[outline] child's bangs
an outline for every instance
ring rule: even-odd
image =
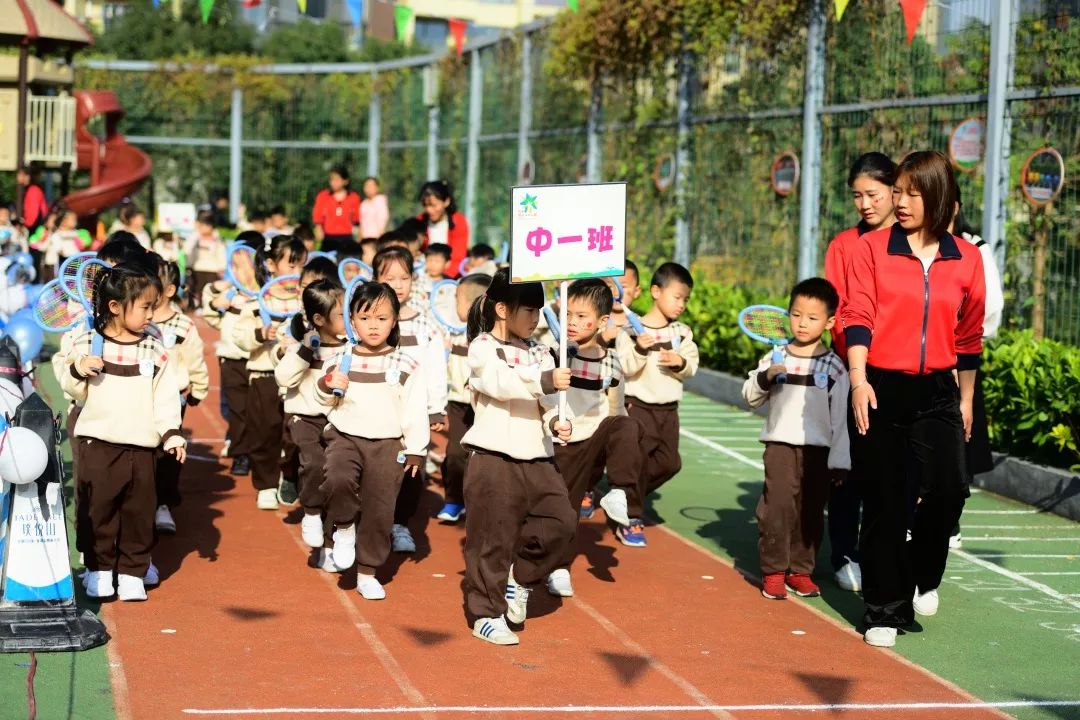
[[[512,308],[521,307],[538,310],[544,308],[546,301],[543,286],[540,282],[530,282],[510,286],[512,290],[512,296],[508,303]]]

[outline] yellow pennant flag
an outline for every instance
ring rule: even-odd
[[[306,14],[307,0],[297,0],[297,5],[301,13],[302,14]]]
[[[835,0],[836,17],[838,21],[841,20],[844,13],[848,5],[850,0]]]

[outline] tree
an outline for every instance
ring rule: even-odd
[[[215,3],[207,23],[203,23],[198,3],[194,0],[169,0],[173,2],[183,2],[181,17],[176,20],[171,9],[164,3],[158,9],[145,0],[139,0],[130,4],[124,14],[99,37],[94,49],[96,53],[127,59],[160,60],[184,55],[201,57],[250,53],[254,50],[255,29],[239,20],[232,3],[224,0]]]

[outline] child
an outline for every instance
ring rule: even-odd
[[[565,443],[573,432],[569,422],[558,422],[555,391],[569,389],[571,370],[556,367],[548,349],[527,339],[535,328],[544,298],[541,283],[511,284],[508,270],[499,270],[486,293],[473,303],[468,318],[470,385],[475,397],[475,421],[460,443],[472,452],[465,472],[464,493],[466,507],[465,580],[463,584],[467,617],[473,624],[473,636],[498,645],[518,645],[518,636],[507,627],[507,619],[520,624],[526,620],[529,586],[544,579],[558,565],[573,537],[576,518],[568,499],[565,484],[553,462],[552,436]]]
[[[623,375],[616,354],[605,347],[599,329],[606,327],[613,303],[612,292],[602,279],[574,281],[568,288],[567,337],[576,346],[568,356],[572,374],[567,395],[567,418],[574,424],[568,443],[554,447],[556,464],[566,484],[571,508],[576,519],[585,493],[597,484],[607,466],[607,475],[612,488],[600,501],[609,519],[617,524],[616,534],[623,543],[630,546],[641,546],[630,530],[640,527],[642,512],[637,486],[640,464],[641,430],[636,421],[628,417],[624,406],[620,403],[617,414],[612,414],[607,394],[609,389],[621,396],[624,388]],[[570,597],[573,593],[569,570],[575,554],[572,542],[567,547],[558,568],[547,577],[547,588],[552,595]],[[632,528],[631,518],[637,521]]]
[[[150,552],[154,542],[155,475],[154,451],[159,445],[181,464],[185,458],[185,442],[180,431],[180,388],[163,344],[146,332],[160,289],[160,280],[136,265],[119,265],[102,273],[97,288],[93,330],[83,332],[73,343],[61,381],[64,391],[84,405],[73,430],[80,450],[77,477],[77,530],[87,572],[85,581],[88,597],[105,598],[117,593],[122,601],[145,600],[144,578],[150,569]],[[101,357],[91,354],[95,333],[105,337]]]
[[[426,224],[428,244],[435,243],[447,244],[451,249],[452,254],[449,266],[446,271],[447,276],[454,278],[458,276],[460,263],[466,258],[470,235],[468,223],[464,215],[458,211],[449,184],[442,180],[426,182],[422,187],[418,198],[423,208],[423,213],[417,218]]]
[[[415,259],[423,258],[424,248],[427,242],[427,226],[422,220],[415,218],[409,218],[402,222],[398,227],[395,232],[405,240],[407,246]]]
[[[279,234],[291,234],[298,239],[302,241],[309,254],[316,250],[316,238],[313,229],[305,223],[300,223],[293,227],[291,233],[283,232]]]
[[[280,501],[281,479],[279,464],[282,445],[283,408],[274,374],[274,349],[282,323],[274,322],[264,326],[259,315],[258,301],[250,298],[232,329],[231,340],[240,349],[249,353],[246,369],[249,377],[246,413],[246,431],[249,435],[244,447],[250,456],[252,481],[257,493],[257,508],[264,510],[277,510]],[[290,236],[283,235],[267,241],[257,251],[255,260],[257,277],[260,285],[277,276],[298,273],[306,261],[306,250],[302,242]],[[285,310],[299,311],[299,302]]]
[[[248,214],[245,222],[238,225],[242,230],[249,230],[257,232],[267,237],[269,236],[267,232],[268,228],[268,221],[267,212],[263,209],[257,207]]]
[[[386,231],[390,218],[390,213],[386,195],[382,193],[379,180],[374,177],[366,177],[361,186],[364,198],[360,205],[360,217],[359,228],[361,237],[377,237]]]
[[[619,280],[622,287],[622,298],[614,302],[612,314],[608,325],[603,332],[603,338],[609,348],[615,348],[615,340],[621,329],[628,325],[626,312],[640,296],[642,291],[640,285],[638,266],[629,259],[625,259],[624,273]]]
[[[53,276],[55,276],[55,271],[67,258],[80,253],[89,251],[93,243],[93,239],[87,230],[78,227],[78,215],[71,210],[62,208],[56,214],[55,229],[50,230],[51,224],[38,228],[30,238],[30,243],[44,248],[46,264],[54,269]]]
[[[424,271],[423,275],[426,279],[426,284],[431,285],[438,281],[447,278],[446,271],[449,264],[451,256],[451,250],[449,246],[441,243],[432,243],[424,250]]]
[[[283,205],[276,205],[269,210],[269,220],[267,226],[266,235],[270,237],[275,237],[278,235],[288,235],[295,234],[296,229],[289,224],[287,213]],[[308,227],[307,229],[314,245],[314,234]],[[314,246],[308,251],[314,250]]]
[[[134,204],[129,203],[120,208],[117,218],[109,228],[109,235],[121,230],[129,232],[134,236],[141,246],[148,250],[151,250],[151,237],[145,228],[146,222],[146,214]]]
[[[400,348],[412,358],[426,377],[427,401],[430,429],[437,432],[445,430],[448,380],[444,337],[425,304],[412,297],[412,255],[404,248],[391,247],[380,251],[374,259],[373,270],[375,279],[390,286],[394,290],[400,306],[399,324]],[[393,533],[393,551],[411,553],[417,550],[408,523],[418,509],[424,485],[424,477],[418,473],[404,478],[394,518]]]
[[[463,488],[464,475],[468,459],[468,452],[461,446],[461,438],[474,422],[474,410],[472,404],[472,392],[469,386],[468,341],[466,332],[450,334],[451,347],[447,370],[449,383],[447,410],[447,429],[448,439],[446,453],[442,463],[441,471],[446,503],[437,515],[437,519],[450,523],[457,523],[465,512]],[[493,277],[481,274],[473,274],[461,280],[456,290],[456,313],[458,321],[464,323],[472,305],[487,289]]]
[[[163,261],[159,263],[159,278],[163,287],[152,318],[174,369],[181,395],[181,418],[185,407],[195,407],[207,396],[209,388],[209,375],[203,352],[203,343],[193,321],[181,311],[174,301],[180,280],[179,268],[175,262]],[[176,533],[176,525],[170,509],[180,504],[179,481],[180,465],[172,455],[159,450],[156,461],[157,510],[155,516],[155,527],[159,532]]]
[[[194,234],[184,244],[184,253],[187,258],[188,264],[193,273],[193,297],[202,297],[204,287],[221,277],[225,269],[226,259],[225,245],[214,226],[214,216],[212,211],[204,210],[197,215]]]
[[[360,343],[346,350],[354,355],[348,377],[336,369],[318,382],[318,398],[331,409],[327,412],[325,482],[328,521],[334,524],[332,560],[340,568],[347,569],[357,562],[357,591],[367,600],[385,599],[386,591],[375,577],[375,570],[385,562],[390,552],[390,532],[394,507],[403,475],[416,475],[425,459],[429,439],[425,377],[415,360],[398,347],[398,299],[393,289],[383,283],[373,282],[358,286],[349,302],[349,317]],[[344,393],[340,399],[332,395],[335,389]]]
[[[497,270],[497,265],[495,261],[495,253],[493,248],[489,245],[480,243],[469,249],[468,255],[465,265],[463,275],[467,275],[476,272],[486,274],[494,274]]]
[[[337,365],[345,349],[343,303],[344,291],[336,279],[322,278],[305,285],[302,294],[303,313],[294,314],[290,331],[293,337],[303,337],[302,341],[291,345],[278,363],[274,373],[278,385],[286,390],[284,405],[286,433],[299,452],[300,486],[299,498],[304,511],[301,526],[302,538],[310,548],[323,548],[324,538],[322,514],[326,498],[321,488],[324,478],[325,449],[322,438],[327,422],[326,407],[317,397],[316,383],[325,376],[327,368]],[[305,273],[301,280],[302,284],[309,276]]]
[[[824,278],[812,278],[799,282],[791,292],[789,307],[792,341],[783,348],[784,361],[773,365],[771,349],[743,385],[742,396],[753,409],[769,402],[769,414],[760,438],[764,445],[765,484],[756,512],[759,528],[759,555],[763,576],[762,596],[772,599],[786,598],[785,583],[796,594],[803,597],[819,596],[820,590],[811,578],[824,527],[824,509],[829,495],[830,477],[838,484],[843,482],[851,466],[847,428],[848,376],[843,361],[822,342],[822,335],[834,326],[839,297],[834,287]],[[782,383],[776,380],[781,373],[787,376]]]
[[[27,252],[29,248],[24,227],[12,223],[12,215],[10,206],[0,203],[0,247],[6,255],[15,252]]]
[[[641,501],[677,474],[681,467],[679,452],[679,425],[678,406],[682,396],[684,381],[696,373],[699,361],[699,353],[691,329],[677,320],[684,311],[693,287],[693,279],[689,272],[679,264],[668,262],[661,265],[653,275],[650,288],[654,306],[641,318],[647,333],[637,336],[626,331],[616,338],[617,353],[627,379],[626,396],[628,414],[642,425],[643,433],[643,458],[640,491]],[[640,535],[636,544],[645,545],[643,526],[640,522],[631,522],[630,536]]]

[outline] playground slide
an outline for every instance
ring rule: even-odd
[[[144,152],[129,144],[119,135],[108,140],[105,144],[105,159],[102,165],[97,183],[85,189],[74,192],[66,196],[63,202],[81,217],[94,216],[111,207],[115,207],[138,190],[150,175],[152,170],[151,160]]]

